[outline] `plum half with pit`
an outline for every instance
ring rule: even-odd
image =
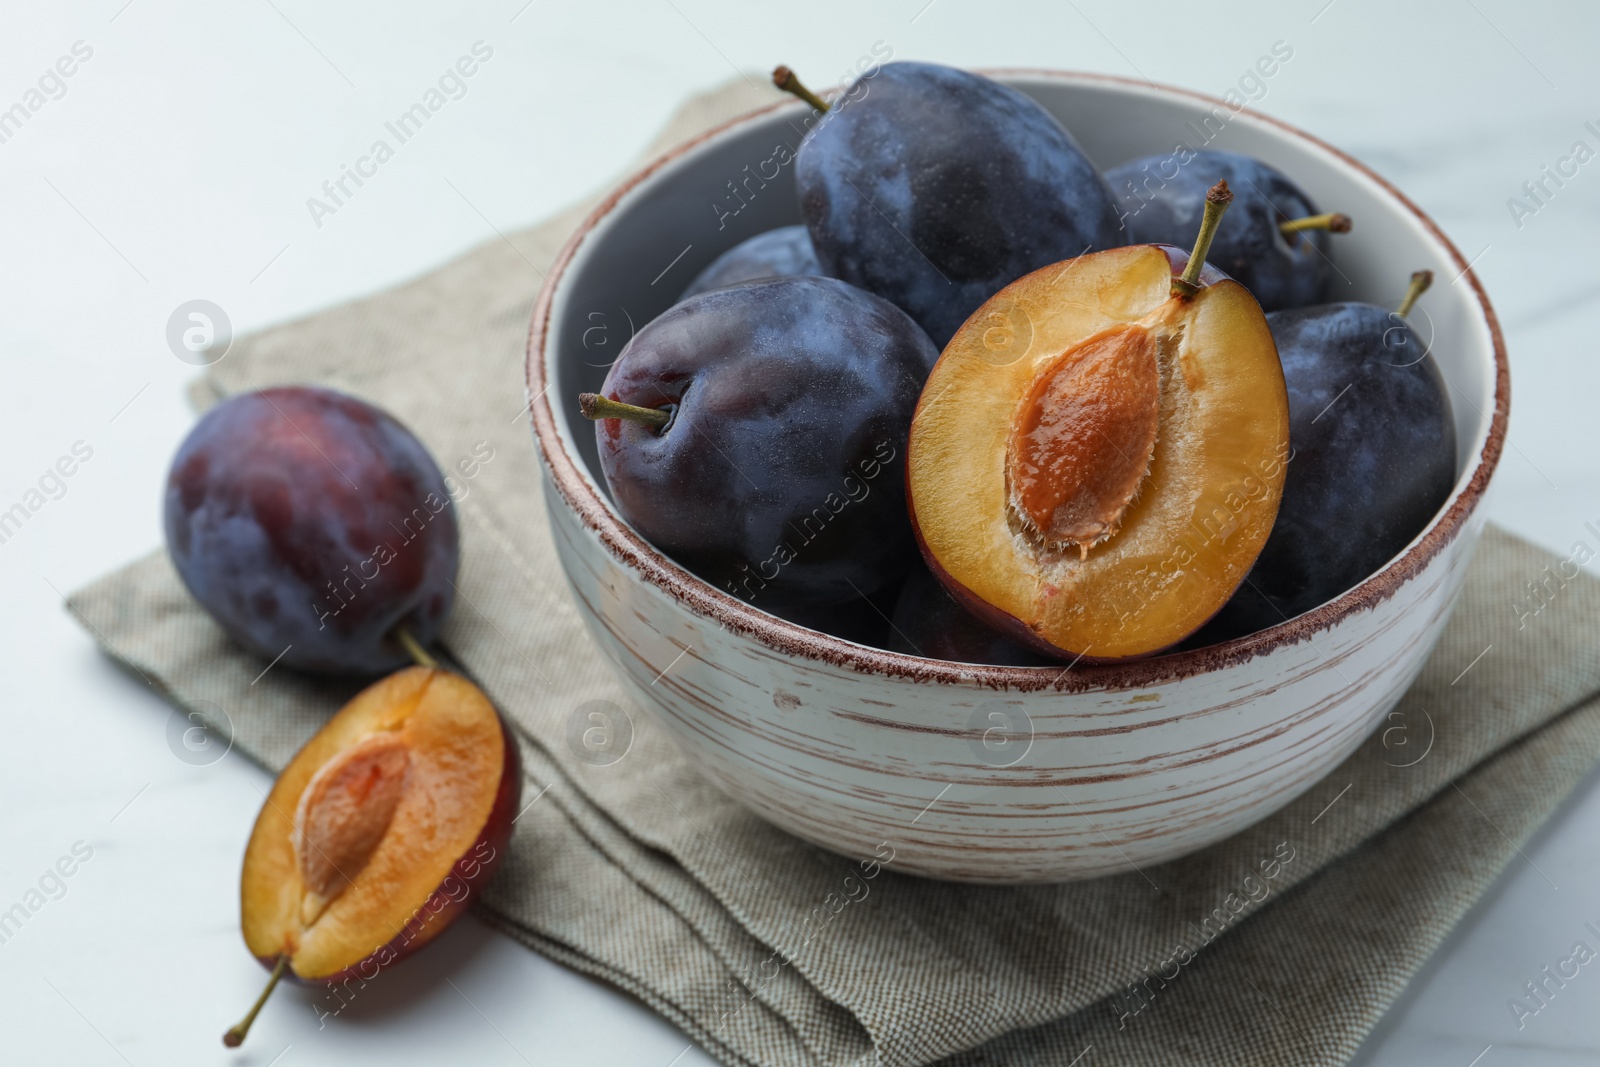
[[[801,276],[817,276],[823,274],[805,225],[792,225],[761,233],[742,242],[719,256],[693,279],[679,297],[680,301],[707,291],[745,282],[774,277]]]
[[[908,493],[915,528],[927,566],[960,605],[1016,643],[1069,662],[1130,659],[1165,651],[1199,629],[1234,593],[1266,541],[1278,510],[1289,447],[1289,414],[1282,371],[1263,312],[1242,285],[1206,267],[1206,250],[1230,199],[1225,182],[1208,192],[1207,207],[1192,254],[1159,244],[1110,249],[1044,268],[1005,287],[963,326],[942,353],[919,402],[907,447]]]
[[[429,942],[466,911],[507,853],[521,793],[521,758],[513,735],[483,692],[466,679],[434,666],[415,666],[382,679],[360,693],[326,723],[284,767],[262,807],[246,848],[241,879],[241,925],[247,947],[272,976],[249,1013],[223,1036],[225,1046],[238,1047],[282,977],[310,986],[358,988]]]
[[[1307,194],[1279,170],[1248,156],[1224,150],[1183,151],[1188,155],[1166,155],[1137,158],[1105,173],[1119,204],[1125,244],[1162,243],[1186,246],[1201,223],[1208,188],[1225,180],[1235,197],[1208,253],[1208,262],[1245,286],[1267,312],[1328,301],[1333,269],[1328,254],[1328,233],[1346,233],[1352,226],[1348,215],[1319,212]]]
[[[653,545],[718,588],[742,600],[779,612],[835,604],[871,594],[898,579],[915,556],[904,499],[904,456],[912,411],[938,351],[910,318],[888,302],[837,280],[815,277],[773,278],[704,293],[669,309],[637,333],[610,369],[600,394],[584,394],[579,401],[583,415],[593,419],[603,474],[619,512]]]
[[[217,405],[198,422],[173,458],[163,502],[167,545],[176,570],[191,593],[235,641],[268,660],[316,673],[369,675],[392,670],[411,662],[396,629],[423,645],[433,642],[451,609],[458,558],[458,526],[444,478],[425,447],[399,421],[360,399],[324,388],[284,387],[240,394]]]
[[[929,63],[897,62],[878,67],[852,82],[801,142],[794,168],[801,208],[823,271],[888,299],[906,311],[941,348],[973,311],[1008,283],[1042,266],[1122,243],[1110,187],[1064,127],[1030,97],[981,75]],[[781,87],[819,104],[784,67],[774,74]]]
[[[1456,438],[1453,414],[1445,383],[1428,346],[1405,317],[1432,277],[1426,270],[1414,275],[1410,291],[1397,312],[1365,303],[1345,302],[1273,313],[1267,317],[1283,367],[1289,399],[1291,453],[1280,509],[1271,535],[1240,590],[1193,642],[1205,645],[1251,633],[1308,611],[1354,587],[1392,559],[1433,519],[1450,495],[1456,476]]]

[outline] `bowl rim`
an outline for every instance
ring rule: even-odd
[[[1485,493],[1503,450],[1508,419],[1510,387],[1508,357],[1498,318],[1471,264],[1425,212],[1390,182],[1342,150],[1282,120],[1201,92],[1118,75],[1037,68],[987,68],[977,71],[987,76],[1029,78],[1119,86],[1169,95],[1245,114],[1327,153],[1379,187],[1410,213],[1451,258],[1477,305],[1492,341],[1494,364],[1494,408],[1483,445],[1470,464],[1468,481],[1402,554],[1356,586],[1312,610],[1249,635],[1199,649],[1102,664],[1024,667],[960,663],[871,648],[789,622],[722,592],[665,556],[630,527],[583,473],[581,460],[567,452],[548,393],[551,380],[545,366],[551,317],[559,285],[584,242],[630,192],[699,146],[781,108],[804,106],[796,101],[780,100],[726,120],[651,159],[603,197],[564,244],[547,273],[533,308],[526,350],[526,383],[536,444],[550,481],[572,512],[616,558],[692,612],[785,655],[824,662],[840,668],[914,680],[1025,692],[1046,689],[1068,692],[1144,689],[1236,665],[1312,638],[1346,618],[1388,600],[1460,534]]]

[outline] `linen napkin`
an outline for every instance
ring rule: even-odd
[[[536,950],[633,992],[727,1064],[1114,1064],[1344,1062],[1455,922],[1507,864],[1528,862],[1519,848],[1600,759],[1600,582],[1496,528],[1487,531],[1453,618],[1428,665],[1382,729],[1322,783],[1274,816],[1194,856],[1085,883],[1012,888],[949,885],[882,870],[846,885],[857,863],[797,840],[750,814],[704,779],[612,675],[571,604],[546,522],[522,376],[527,325],[541,274],[588,207],[583,204],[531,229],[502,237],[404,286],[244,338],[194,388],[201,406],[241,390],[294,382],[323,384],[367,397],[407,423],[455,477],[464,551],[457,603],[442,644],[518,729],[528,781],[508,858],[478,907],[484,918]],[[269,768],[277,769],[359,684],[309,679],[265,664],[231,644],[184,590],[163,553],[155,553],[71,596],[68,604],[104,647]],[[772,98],[763,87],[743,81],[689,101],[649,153]],[[618,742],[601,758],[578,741],[592,700],[613,704]],[[809,941],[793,934],[810,917]]]

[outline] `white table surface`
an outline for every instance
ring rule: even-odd
[[[176,759],[166,740],[168,709],[154,693],[113,666],[60,608],[62,594],[160,545],[158,499],[168,460],[193,419],[182,393],[196,372],[167,349],[165,323],[180,302],[203,297],[222,306],[239,332],[300,315],[412,276],[469,247],[536,220],[614,178],[684,95],[783,60],[825,84],[881,39],[899,56],[978,66],[1057,66],[1132,74],[1221,94],[1278,39],[1294,49],[1259,106],[1341,145],[1399,183],[1474,259],[1507,329],[1516,380],[1510,440],[1489,506],[1492,519],[1563,554],[1600,514],[1596,257],[1600,250],[1600,161],[1587,163],[1519,226],[1506,201],[1581,140],[1600,149],[1600,77],[1593,59],[1600,13],[1592,4],[1454,0],[1418,5],[1349,0],[1233,5],[933,0],[783,2],[470,0],[448,15],[420,3],[313,4],[304,0],[101,0],[7,7],[0,17],[0,110],[12,105],[79,40],[93,53],[0,149],[0,509],[11,506],[78,440],[94,455],[0,550],[5,737],[0,756],[0,911],[18,900],[80,840],[94,854],[0,951],[0,1061],[22,1064],[574,1063],[688,1067],[710,1058],[636,1002],[466,921],[321,1031],[304,993],[281,989],[243,1051],[225,1053],[217,1038],[256,994],[263,973],[246,957],[237,932],[237,865],[267,777],[236,754],[202,767]],[[1519,1031],[1506,1002],[1600,917],[1600,792],[1591,781],[1499,881],[1366,1045],[1362,1064],[1580,1064],[1600,1057],[1600,978],[1579,978]],[[446,110],[319,229],[304,203],[478,39],[495,52]]]

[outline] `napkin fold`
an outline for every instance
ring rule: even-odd
[[[1197,855],[1085,883],[1009,888],[949,885],[882,870],[845,885],[856,864],[770,827],[714,788],[633,700],[588,638],[555,559],[528,421],[522,366],[529,313],[544,270],[588,207],[584,204],[530,229],[499,238],[409,284],[241,340],[194,388],[201,407],[241,390],[306,381],[360,394],[404,420],[455,478],[463,551],[456,606],[441,643],[514,724],[524,755],[524,803],[505,864],[478,905],[481,916],[535,950],[635,993],[727,1064],[1115,1064],[1344,1062],[1463,913],[1508,863],[1531,863],[1519,848],[1600,759],[1600,582],[1492,526],[1485,534],[1453,618],[1422,674],[1381,730],[1321,783],[1277,814]],[[105,649],[274,771],[360,686],[272,669],[232,644],[187,594],[163,553],[152,554],[74,594],[68,604]],[[690,101],[674,117],[650,153],[773,98],[767,89],[741,81]],[[596,699],[616,705],[619,743],[603,762],[576,740]]]

